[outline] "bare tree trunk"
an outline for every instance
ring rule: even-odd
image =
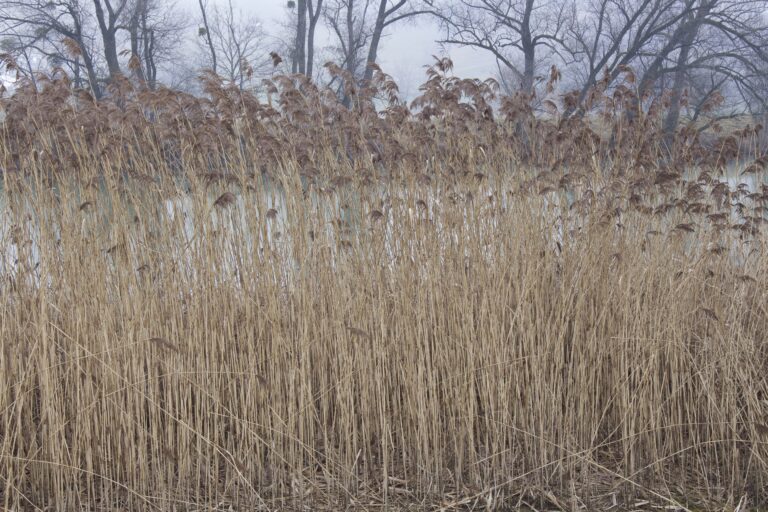
[[[422,14],[428,13],[426,10],[408,10],[401,14],[397,14],[403,7],[408,7],[408,0],[399,0],[388,8],[388,4],[387,0],[379,0],[379,6],[371,37],[363,79],[364,83],[370,81],[373,75],[373,69],[368,66],[377,62],[378,54],[378,50],[384,29],[389,25],[396,22]]]
[[[306,53],[307,29],[307,0],[298,0],[297,4],[298,10],[298,18],[296,38],[296,59],[298,67],[298,72],[302,74],[306,74]]]
[[[349,0],[347,6],[345,21],[346,21],[346,49],[346,59],[344,63],[344,68],[349,74],[349,75],[354,77],[357,53],[359,46],[355,38],[354,29],[354,25],[353,8],[354,0]],[[351,97],[345,93],[342,99],[342,105],[348,109],[351,105]]]
[[[307,34],[306,70],[306,75],[311,78],[313,77],[314,59],[314,46],[315,32],[322,10],[323,0],[317,0],[317,4],[313,9],[313,4],[312,0],[307,0],[307,2],[309,13],[309,22]]]
[[[145,11],[142,16],[142,28],[144,47],[145,73],[148,89],[155,90],[157,79],[157,69],[155,61],[155,34],[154,29],[148,27],[147,20],[147,15]]]
[[[686,74],[686,65],[688,61],[689,52],[693,37],[688,37],[689,41],[681,48],[677,61],[676,70],[674,74],[670,104],[663,126],[664,138],[667,145],[671,147],[679,121],[681,108],[682,90],[685,82]]]
[[[536,46],[533,40],[531,29],[531,17],[534,5],[534,0],[526,0],[525,10],[521,22],[521,28],[520,32],[521,38],[521,44],[523,51],[524,65],[521,88],[524,92],[529,94],[533,91],[533,87],[535,68],[535,58]]]
[[[203,0],[197,0],[200,8],[203,24],[203,28],[205,32],[207,46],[211,55],[212,63],[211,67],[214,74],[218,74],[217,64],[217,60],[216,51],[212,39],[210,27],[208,19],[205,5]]]
[[[79,51],[79,57],[82,57],[88,80],[92,93],[97,99],[102,97],[101,87],[98,81],[98,77],[96,73],[92,55],[91,54],[83,39],[82,30],[82,26],[78,18],[74,18],[74,31],[67,35],[77,44]]]
[[[349,0],[349,6],[346,12],[347,43],[348,53],[345,65],[345,69],[354,76],[356,63],[357,53],[359,47],[355,38],[354,27],[353,6],[354,2],[353,0]]]
[[[81,79],[79,57],[74,58],[73,75],[73,83],[75,88],[79,89],[83,87],[82,78]]]
[[[690,22],[690,26],[681,39],[682,39],[682,45],[677,59],[672,88],[672,95],[670,99],[670,105],[663,125],[664,139],[668,146],[674,142],[674,135],[679,122],[681,106],[682,92],[687,72],[687,66],[691,47],[693,44],[704,19],[714,5],[717,0],[713,0],[704,5],[700,9]]]
[[[102,97],[102,92],[95,69],[94,63],[91,54],[87,51],[83,50],[81,53],[92,93],[97,99]],[[83,47],[84,45],[80,40],[80,46]]]
[[[108,0],[105,0],[108,13],[108,20],[105,14],[102,4],[102,0],[93,0],[97,19],[101,34],[104,47],[104,54],[110,76],[111,81],[121,74],[117,52],[116,31],[115,23],[117,15],[113,10]]]
[[[380,0],[377,16],[372,35],[368,53],[364,75],[364,81],[369,82],[373,75],[373,69],[368,65],[375,63],[377,59],[378,48],[385,24],[387,13],[387,0]]]
[[[139,58],[141,51],[139,47],[140,43],[140,20],[145,13],[146,5],[146,0],[139,0],[136,5],[134,11],[131,16],[129,27],[129,30],[132,58]],[[146,77],[141,65],[132,70],[132,71],[141,82],[146,82]]]

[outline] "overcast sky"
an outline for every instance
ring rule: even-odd
[[[435,23],[426,18],[422,18],[394,25],[382,42],[379,53],[379,63],[387,73],[393,76],[403,89],[414,89],[410,91],[405,90],[401,92],[412,94],[425,77],[423,65],[433,63],[432,55],[448,55],[455,63],[454,73],[458,76],[483,79],[495,75],[496,68],[493,58],[486,53],[468,48],[448,47],[443,50],[435,41],[440,34]],[[249,14],[254,14],[259,18],[270,35],[277,35],[281,29],[276,23],[285,17],[286,0],[233,0],[233,4]],[[197,0],[180,0],[182,5],[196,19],[198,13]],[[331,35],[321,28],[316,41],[316,47],[324,46]],[[225,6],[227,0],[209,0],[209,5],[219,4]],[[324,63],[316,60],[316,66]]]

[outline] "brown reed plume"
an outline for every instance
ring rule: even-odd
[[[670,147],[661,134],[663,98],[637,115],[633,88],[594,89],[585,115],[564,115],[570,97],[551,97],[547,115],[534,111],[529,97],[500,97],[495,82],[453,78],[449,61],[439,60],[412,105],[399,101],[395,82],[377,67],[372,83],[360,88],[339,67],[327,67],[345,85],[350,105],[300,76],[277,76],[268,81],[264,97],[226,87],[214,74],[201,77],[207,95],[199,98],[166,89],[149,90],[122,79],[110,85],[110,98],[99,102],[58,76],[41,80],[42,91],[26,85],[2,103],[7,117],[0,139],[3,168],[0,231],[0,505],[5,510],[353,510],[390,509],[731,510],[765,506],[768,469],[768,309],[765,231],[768,188],[760,179],[768,161],[756,141],[757,124],[718,134],[698,126],[682,126]]]

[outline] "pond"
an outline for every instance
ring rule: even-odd
[[[275,271],[273,278],[287,285],[312,252],[322,251],[334,262],[353,246],[360,250],[377,251],[392,264],[402,256],[415,253],[416,238],[402,236],[402,230],[428,225],[438,246],[457,246],[460,237],[471,237],[467,227],[487,233],[490,240],[499,227],[501,216],[478,214],[489,209],[490,197],[502,211],[514,206],[509,183],[491,180],[463,190],[441,184],[416,185],[412,188],[381,184],[363,188],[353,185],[324,188],[289,179],[277,180],[264,177],[245,189],[233,184],[178,180],[165,187],[150,179],[124,187],[98,178],[85,187],[74,181],[63,183],[46,192],[31,184],[12,201],[0,187],[0,276],[25,276],[38,286],[41,281],[41,233],[48,238],[45,250],[57,252],[63,236],[92,244],[108,258],[122,247],[128,255],[129,263],[138,269],[152,261],[173,264],[193,281],[200,270],[199,257],[209,258],[223,282],[237,280],[238,268],[250,261],[269,259]],[[528,204],[528,208],[537,208],[553,247],[564,240],[569,231],[581,227],[568,215],[575,194],[551,192]],[[768,182],[765,175],[740,174],[744,166],[731,166],[724,180],[732,190],[742,186],[753,192]],[[458,209],[464,228],[447,225],[450,208]],[[372,236],[380,237],[381,244],[360,243]],[[738,221],[734,206],[731,222]]]

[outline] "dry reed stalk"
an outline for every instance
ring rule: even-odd
[[[4,179],[5,208],[0,226],[0,454],[0,502],[6,510],[112,508],[132,510],[214,508],[365,508],[372,502],[405,508],[416,503],[456,508],[481,503],[498,510],[528,501],[534,506],[630,507],[641,497],[654,506],[715,507],[747,494],[752,503],[765,504],[768,330],[768,260],[763,236],[768,187],[730,185],[717,170],[717,158],[694,144],[678,149],[679,168],[664,165],[652,117],[627,127],[618,114],[609,124],[618,137],[611,145],[585,122],[563,120],[560,126],[531,118],[526,106],[507,98],[503,123],[488,119],[492,85],[448,79],[445,61],[434,68],[415,116],[394,101],[381,116],[367,109],[363,91],[353,116],[294,78],[273,78],[278,110],[208,79],[209,102],[163,91],[141,93],[159,114],[151,123],[136,107],[125,118],[129,140],[107,114],[113,106],[85,103],[67,112],[8,104],[10,130],[2,136],[0,155],[25,171]],[[224,128],[241,114],[247,136],[234,136]],[[764,162],[758,156],[743,165],[751,177]],[[473,97],[473,105],[454,102],[457,93]],[[24,150],[33,139],[43,151]],[[129,97],[125,109],[142,105]]]

